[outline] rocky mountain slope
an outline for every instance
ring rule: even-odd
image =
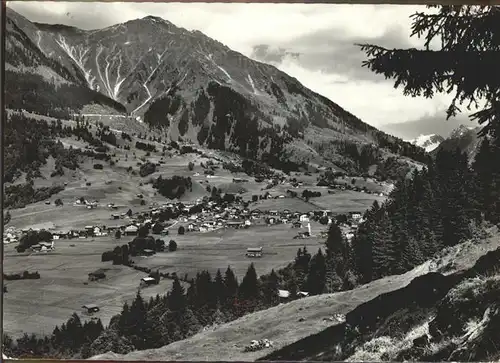
[[[429,135],[421,135],[418,137],[412,140],[407,140],[412,144],[418,146],[425,149],[427,151],[425,152],[430,152],[437,148],[445,139],[441,136],[436,134],[431,134]]]
[[[439,150],[443,149],[448,150],[452,150],[458,148],[469,156],[469,160],[473,162],[475,154],[478,150],[482,138],[478,136],[478,133],[481,129],[481,127],[467,127],[462,125],[454,130],[450,133],[449,137],[442,141],[439,146],[432,150],[432,154],[436,154]]]
[[[33,23],[8,8],[6,47],[7,86],[19,89],[33,83],[48,82],[52,87],[46,94],[65,92],[65,97],[74,96],[57,107],[59,111],[79,113],[89,104],[99,104],[104,107],[98,113],[127,115],[152,126],[163,129],[172,140],[181,138],[216,149],[234,151],[243,156],[278,163],[286,159],[293,159],[295,163],[311,162],[336,165],[342,168],[355,168],[356,162],[344,153],[341,145],[346,142],[357,145],[374,144],[395,153],[417,159],[423,159],[423,152],[414,146],[376,130],[328,99],[306,88],[298,81],[272,66],[252,60],[197,31],[190,31],[178,27],[166,20],[151,16],[102,29],[87,31],[68,26]],[[15,99],[15,92],[6,100],[9,108],[29,108],[29,103]],[[43,96],[34,93],[32,102],[49,104],[43,114],[54,113],[54,100],[41,102],[35,98]],[[32,77],[26,81],[27,73]]]

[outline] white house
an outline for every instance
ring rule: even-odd
[[[290,292],[287,290],[280,290],[282,289],[278,290],[278,292],[279,298],[286,299],[290,297]]]
[[[309,222],[309,218],[308,215],[304,214],[299,217],[300,222]]]
[[[351,218],[356,221],[358,221],[362,217],[361,213],[356,212],[351,214]]]
[[[127,235],[136,235],[138,232],[138,227],[135,225],[130,225],[126,227],[124,233]]]

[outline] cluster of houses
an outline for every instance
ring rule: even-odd
[[[18,243],[21,236],[21,232],[13,227],[11,226],[6,229],[3,234],[3,243],[6,244],[14,243]]]
[[[92,209],[97,208],[99,204],[97,200],[93,201],[89,201],[82,197],[82,198],[77,199],[73,204],[73,206],[78,207],[85,207],[89,209]]]

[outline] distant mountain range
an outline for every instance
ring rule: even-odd
[[[421,135],[417,137],[418,138],[412,140],[408,140],[408,142],[425,149],[428,152],[430,152],[437,148],[445,139],[445,138],[439,135],[433,134],[429,134],[431,135]]]
[[[406,140],[411,139],[415,139],[421,135],[428,135],[435,134],[447,138],[451,132],[462,125],[477,127],[477,123],[472,122],[466,114],[460,114],[453,118],[445,120],[446,114],[444,110],[442,112],[429,116],[423,117],[417,120],[406,122],[386,124],[380,126],[380,129],[391,134]]]
[[[425,135],[421,135],[416,138],[411,140],[407,140],[408,142],[420,147],[424,148],[427,152],[435,155],[440,149],[452,150],[458,148],[469,155],[470,160],[474,157],[480,142],[480,138],[478,137],[478,133],[482,127],[469,127],[461,125],[456,128],[445,138],[440,135],[435,134]]]
[[[85,113],[89,104],[102,105],[95,113],[127,115],[160,130],[173,140],[181,139],[216,149],[235,152],[246,157],[271,161],[277,164],[290,161],[300,164],[308,163],[347,168],[357,163],[344,153],[346,141],[361,148],[364,144],[378,146],[389,154],[400,154],[417,160],[423,155],[418,149],[365,123],[335,103],[305,87],[296,79],[270,65],[252,60],[198,31],[189,31],[161,18],[149,16],[89,32],[71,26],[34,23],[12,10],[7,8],[6,57],[6,87],[11,89],[6,101],[8,108],[35,108],[44,105],[43,113],[58,111],[72,113]],[[46,82],[43,93],[33,92],[28,101],[16,95],[43,88],[35,85]]]

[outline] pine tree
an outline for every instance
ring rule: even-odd
[[[497,35],[500,30],[500,13],[497,6],[436,6],[438,11],[432,13],[418,12],[413,16],[412,35],[425,39],[425,49],[388,49],[375,45],[359,45],[369,58],[362,64],[374,72],[395,80],[395,86],[403,88],[404,95],[432,98],[436,92],[447,90],[455,94],[446,114],[448,119],[460,112],[459,105],[466,103],[477,106],[478,111],[470,116],[471,120],[476,121],[483,126],[478,136],[491,136],[491,144],[500,145],[500,99],[498,91],[500,87],[500,78],[490,76],[496,73],[496,69],[500,59],[499,44]],[[476,175],[481,174],[480,178],[482,201],[487,204],[486,219],[498,218],[500,210],[500,168],[497,157],[482,158],[484,163],[480,162],[475,169]],[[453,236],[452,229],[453,225],[463,228],[459,223],[461,216],[456,216],[443,222],[443,237],[445,244],[455,243],[460,234]],[[488,167],[495,169],[491,183],[492,195],[487,191]],[[429,45],[436,39],[440,40],[440,49],[429,50]],[[447,190],[445,186],[434,185],[436,196],[442,199],[439,192]],[[486,143],[480,153],[485,157],[488,153]],[[445,210],[452,206],[443,202]],[[477,103],[480,98],[482,105]],[[500,152],[494,155],[500,156]]]
[[[216,299],[218,304],[222,305],[226,302],[227,298],[226,286],[225,285],[224,279],[220,270],[221,269],[218,269],[214,280],[214,291]]]
[[[181,313],[179,325],[180,327],[181,333],[184,337],[188,337],[195,334],[201,330],[202,326],[191,309],[186,309]]]
[[[138,349],[145,349],[146,340],[143,334],[146,320],[147,310],[144,300],[139,292],[138,292],[135,299],[132,303],[130,307],[129,315],[128,319],[130,338],[134,345]]]
[[[393,240],[392,226],[387,211],[383,209],[378,211],[379,217],[378,222],[374,227],[372,241],[372,271],[369,279],[377,279],[386,276],[392,272],[396,263],[395,255],[396,256],[395,246]]]
[[[326,263],[325,258],[323,253],[320,248],[317,253],[313,257],[310,262],[309,272],[307,276],[306,284],[307,290],[310,295],[315,295],[320,294],[324,291],[325,287],[326,267]]]
[[[168,295],[168,306],[171,311],[175,312],[183,310],[186,306],[186,302],[185,291],[180,282],[177,276],[175,276],[171,290]]]
[[[272,306],[278,303],[279,301],[278,288],[279,290],[279,278],[274,269],[272,269],[271,273],[267,276],[263,282],[262,291],[264,303],[267,306]]]
[[[469,237],[470,233],[469,227],[470,213],[469,199],[466,188],[466,173],[467,163],[464,164],[460,149],[452,153],[444,150],[440,150],[436,157],[440,182],[442,186],[441,203],[441,211],[443,223],[443,235],[442,239],[445,246],[452,246]]]
[[[425,261],[424,256],[417,241],[411,236],[408,240],[403,243],[403,247],[400,264],[403,271],[407,271],[420,264]]]
[[[290,297],[291,299],[295,299],[299,290],[299,283],[298,283],[296,274],[294,269],[290,269],[290,274],[286,280],[285,278],[285,289],[287,289],[290,293]]]
[[[233,304],[234,300],[237,295],[239,287],[238,281],[234,273],[230,267],[229,265],[226,270],[224,280],[224,284],[226,288],[226,292],[228,300],[227,302],[231,307]]]
[[[480,147],[472,165],[476,178],[476,200],[480,209],[486,211],[490,202],[491,189],[493,182],[493,178],[491,166],[491,159],[493,156],[488,138],[484,138],[481,143]]]
[[[252,262],[247,270],[246,274],[243,279],[241,284],[239,287],[239,294],[243,299],[250,300],[256,300],[259,296],[259,283],[257,275],[254,264]]]

